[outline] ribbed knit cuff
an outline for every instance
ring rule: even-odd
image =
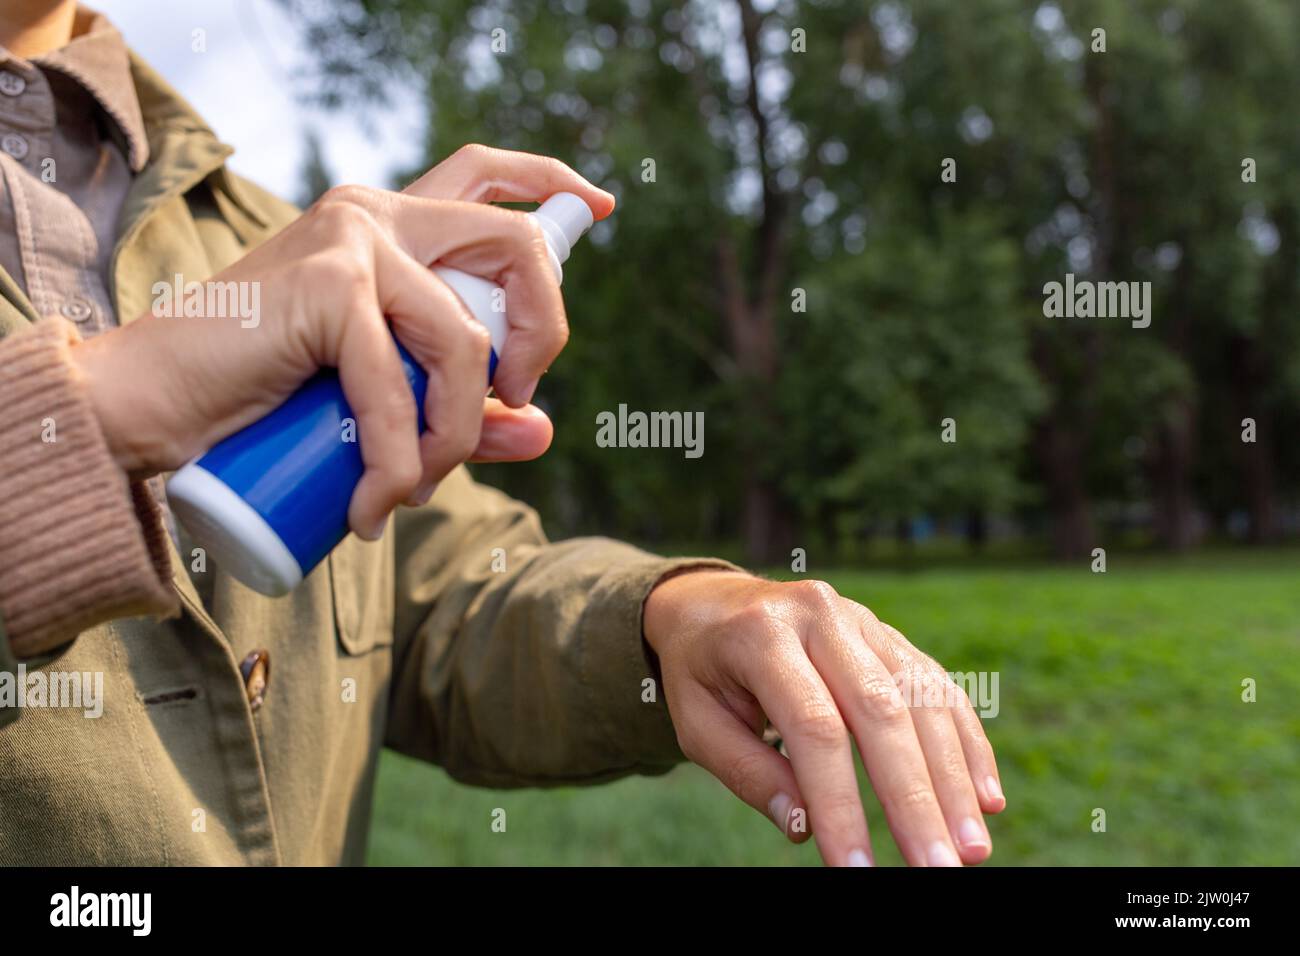
[[[115,618],[176,613],[177,603],[161,510],[143,483],[132,483],[112,459],[73,364],[70,351],[80,339],[74,327],[61,319],[47,319],[0,342],[0,607],[13,653],[20,658],[50,651],[92,625]]]

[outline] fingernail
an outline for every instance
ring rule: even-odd
[[[533,380],[523,390],[521,405],[526,405],[530,403],[539,385],[540,380]]]
[[[789,795],[783,792],[779,792],[770,799],[768,810],[772,819],[783,832],[788,833],[787,829],[790,811],[793,801]]]
[[[364,540],[371,541],[377,541],[383,534],[387,524],[387,516],[383,516],[367,533],[360,535]]]
[[[435,483],[431,482],[424,485],[419,486],[411,495],[406,502],[408,506],[417,507],[424,505],[429,501],[436,487]]]
[[[1004,795],[996,778],[991,775],[986,778],[985,784],[989,799],[1006,801]]]
[[[963,846],[969,847],[980,846],[991,846],[991,842],[982,825],[975,819],[967,816],[960,825],[958,835],[958,842]]]
[[[927,856],[927,865],[933,867],[959,867],[961,864],[955,853],[944,843],[936,840],[930,847]]]
[[[852,867],[868,867],[872,866],[870,859],[864,850],[860,849],[854,849],[848,854],[847,861],[847,866]]]

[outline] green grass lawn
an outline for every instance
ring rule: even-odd
[[[1300,858],[1300,552],[1213,552],[1182,560],[1111,555],[1108,574],[1063,567],[917,570],[913,572],[844,570],[820,574],[900,629],[952,671],[999,671],[1000,714],[984,722],[999,759],[1009,809],[989,822],[995,845],[991,865],[1295,865]],[[590,789],[490,791],[459,786],[437,769],[388,753],[381,766],[369,861],[373,864],[632,864],[810,865],[819,862],[812,844],[795,847],[700,768],[686,765],[663,777],[630,779]],[[877,859],[886,865],[900,862],[876,802],[864,785]],[[1242,702],[1242,679],[1256,680],[1258,702]],[[491,832],[492,811],[507,811],[507,832]],[[1093,809],[1106,810],[1106,833],[1092,832]]]

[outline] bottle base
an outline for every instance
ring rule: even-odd
[[[217,477],[194,462],[190,462],[173,474],[166,484],[168,502],[174,514],[220,567],[251,588],[267,596],[276,597],[286,594],[302,581],[302,571],[289,549],[262,516]]]

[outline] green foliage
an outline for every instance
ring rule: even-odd
[[[1246,507],[1262,536],[1269,506],[1295,502],[1300,424],[1300,186],[1292,172],[1300,163],[1300,7],[1271,0],[933,0],[857,2],[798,0],[372,0],[284,1],[308,21],[321,61],[313,92],[327,102],[361,103],[395,83],[419,85],[429,100],[428,164],[473,141],[556,155],[617,194],[620,208],[565,268],[573,341],[540,392],[558,427],[555,453],[535,465],[483,468],[480,475],[538,504],[557,532],[602,530],[656,540],[735,537],[747,487],[764,480],[798,529],[854,529],[916,515],[1055,514],[1070,506],[1060,491],[1077,472],[1093,504],[1169,503],[1183,485],[1217,519]],[[631,408],[705,411],[706,456],[688,463],[671,451],[596,449],[594,415],[624,402]],[[1042,286],[1064,276],[1153,284],[1152,328],[1137,331],[1122,319],[1045,319]],[[771,320],[772,370],[763,375],[737,337],[735,315]],[[1241,418],[1259,421],[1258,444],[1242,447]],[[957,443],[939,440],[944,418],[957,421]],[[1241,182],[1245,157],[1258,163],[1258,182]],[[1091,51],[1093,28],[1106,29],[1106,52]],[[807,312],[791,309],[793,290],[807,291]],[[956,183],[940,179],[943,160],[955,160]]]
[[[1026,440],[1027,416],[1038,404],[1041,391],[1026,361],[1026,315],[1016,296],[1016,251],[983,215],[941,214],[933,237],[908,231],[902,223],[882,226],[877,254],[861,262],[840,260],[819,271],[804,329],[798,332],[807,361],[792,363],[784,383],[789,426],[776,452],[784,457],[790,496],[814,508],[823,503],[859,519],[907,517],[919,513],[961,514],[973,509],[1010,511],[1022,493],[1011,463]],[[940,442],[940,422],[948,417],[954,421],[956,442]]]

